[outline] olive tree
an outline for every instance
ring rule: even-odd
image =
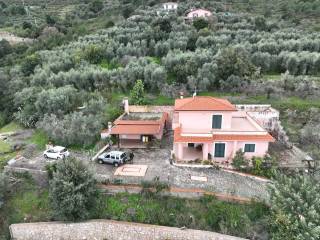
[[[57,163],[56,168],[50,181],[49,194],[50,204],[54,215],[57,219],[62,220],[74,221],[87,219],[94,215],[95,211],[99,206],[99,194],[94,177],[93,171],[81,161],[74,158],[68,158]]]
[[[99,134],[102,129],[102,116],[90,114],[86,115],[81,112],[74,112],[66,115],[62,118],[54,114],[49,115],[45,115],[41,121],[37,123],[37,127],[45,131],[51,140],[67,146],[73,145],[82,146],[88,146],[94,143],[98,138]]]
[[[311,240],[315,240],[319,239],[320,233],[320,217],[319,219],[320,211],[320,188],[316,180],[306,176],[293,176],[287,177],[286,175],[278,173],[275,183],[271,190],[271,225],[272,239],[277,240],[287,239],[296,240],[301,240],[306,239]]]

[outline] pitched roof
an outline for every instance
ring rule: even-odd
[[[138,135],[145,134],[157,134],[160,132],[161,126],[163,126],[169,115],[165,112],[163,112],[160,119],[152,120],[127,120],[122,117],[124,116],[120,116],[114,123],[115,124],[111,129],[111,134],[140,134]],[[155,113],[149,113],[152,117]],[[146,114],[148,113],[143,113]]]
[[[231,104],[228,100],[206,96],[196,96],[196,97],[177,99],[175,101],[175,110],[178,111],[237,111],[234,105]]]
[[[179,127],[174,130],[174,142],[180,142],[189,143],[187,142],[196,143],[208,142],[219,141],[262,141],[273,142],[276,140],[268,133],[267,133],[263,135],[235,134],[213,134],[213,135],[209,137],[203,136],[182,136],[181,133],[181,128]]]

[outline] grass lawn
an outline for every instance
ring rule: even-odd
[[[0,133],[11,132],[15,132],[22,129],[24,128],[17,123],[13,122],[11,122],[0,129]]]
[[[32,143],[37,145],[39,150],[44,150],[47,143],[48,145],[49,139],[45,132],[44,132],[40,130],[35,130],[35,131],[31,137],[27,142]]]
[[[271,97],[269,100],[266,95],[260,95],[258,96],[249,96],[234,103],[237,104],[270,104],[275,108],[281,111],[284,111],[288,109],[303,111],[305,111],[311,108],[312,107],[320,108],[320,101],[319,101],[304,99],[297,97],[284,97],[280,99]]]
[[[154,105],[161,105],[159,106],[166,105],[174,105],[174,99],[160,95],[159,95],[154,98],[148,98],[147,100],[147,104]]]
[[[179,227],[185,226],[189,228],[198,229],[221,232],[226,232],[232,235],[246,237],[250,236],[252,227],[258,227],[268,215],[269,211],[267,207],[260,203],[242,204],[238,204],[219,201],[213,197],[204,197],[199,200],[185,199],[155,195],[131,194],[121,193],[114,196],[108,196],[106,200],[106,206],[103,217],[115,220],[139,222],[144,223],[160,225]],[[264,231],[268,230],[264,225]]]
[[[262,76],[264,77],[263,78],[267,80],[276,80],[274,81],[279,80],[281,79],[281,74],[266,74]]]
[[[10,151],[10,145],[6,142],[2,140],[0,140],[0,153],[5,153]]]
[[[8,199],[6,199],[5,205],[0,211],[0,239],[10,239],[9,234],[8,225],[15,223],[29,222],[44,221],[50,221],[50,213],[48,201],[48,191],[44,189],[40,189],[35,185],[33,181],[29,176],[25,175],[19,175],[20,183],[9,189],[9,194]]]

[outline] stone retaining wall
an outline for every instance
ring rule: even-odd
[[[88,222],[76,223],[50,222],[48,223],[32,223],[12,224],[10,227],[11,236],[13,240],[58,240],[56,239],[65,240],[103,240],[239,240],[244,239],[212,232],[187,229],[183,230],[178,228],[160,226],[134,223],[105,220],[93,220]]]

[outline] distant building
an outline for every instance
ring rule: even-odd
[[[213,15],[211,11],[204,9],[193,9],[189,11],[186,15],[185,19],[191,21],[197,18],[204,18],[208,19],[209,18]]]
[[[166,2],[168,3],[163,3],[162,6],[163,6],[163,10],[168,11],[176,11],[178,7],[178,3],[174,2]]]

